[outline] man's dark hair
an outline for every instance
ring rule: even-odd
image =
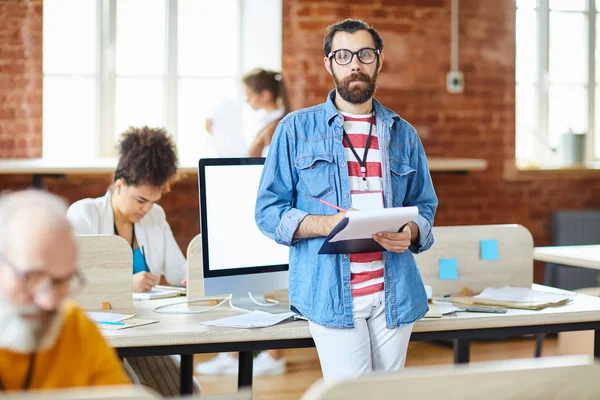
[[[140,128],[131,127],[121,135],[121,140],[119,144],[119,161],[112,181],[122,178],[127,185],[149,185],[159,188],[163,188],[167,191],[171,183],[177,178],[178,158],[175,145],[163,128],[152,128],[145,126]]]
[[[324,54],[326,58],[331,51],[332,39],[337,32],[344,32],[352,34],[361,30],[366,30],[372,35],[376,50],[377,49],[383,52],[384,43],[380,35],[375,29],[365,22],[361,20],[347,19],[329,26],[324,41]]]

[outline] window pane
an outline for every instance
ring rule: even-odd
[[[178,117],[178,147],[181,165],[196,165],[199,158],[218,155],[214,141],[227,142],[229,138],[221,141],[222,136],[215,140],[204,130],[206,118],[212,115],[216,105],[215,100],[224,98],[235,99],[237,82],[233,79],[213,80],[212,79],[180,79],[178,103],[179,108]],[[243,140],[242,132],[230,132],[234,141]],[[240,118],[239,114],[231,118]],[[236,107],[235,102],[230,108]],[[234,126],[238,124],[229,124]]]
[[[537,86],[520,84],[516,86],[516,156],[517,160],[526,162],[534,159],[535,155],[535,146],[539,145],[539,136],[538,117]]]
[[[571,11],[587,11],[587,0],[550,0],[549,4],[550,10]]]
[[[178,5],[178,71],[180,75],[187,76],[222,77],[233,77],[238,73],[239,59],[239,13],[237,0],[223,0],[211,2],[192,0],[179,0]]]
[[[516,4],[517,6],[517,8],[523,9],[527,8],[528,9],[534,9],[537,5],[537,0],[517,0]]]
[[[587,132],[588,128],[588,111],[587,88],[583,86],[551,85],[549,91],[549,145],[554,148],[559,147],[561,135],[568,132],[581,133]]]
[[[537,75],[538,61],[538,43],[537,12],[533,10],[517,10],[516,23],[516,80],[518,83],[531,82],[536,82],[538,77]]]
[[[125,78],[118,78],[116,82],[115,123],[115,137],[118,138],[122,132],[131,126],[165,127],[164,108],[164,85],[162,79],[147,79]]]
[[[97,36],[97,13],[96,0],[44,0],[43,7],[43,73],[95,74],[96,70]]]
[[[588,45],[587,28],[588,23],[586,14],[574,13],[570,13],[550,12],[550,64],[549,69],[551,83],[587,83],[588,60],[587,49]]]
[[[71,160],[91,159],[96,158],[97,121],[96,108],[96,78],[71,78],[45,77],[43,81],[43,158],[59,159],[67,163]]]
[[[116,49],[116,74],[139,75],[157,75],[164,73],[165,55],[165,35],[166,5],[165,0],[117,0]]]

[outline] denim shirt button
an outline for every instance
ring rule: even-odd
[[[344,258],[348,258],[348,255],[346,254],[345,253]]]
[[[346,165],[343,161],[341,165],[343,167],[345,167]]]
[[[348,194],[346,194],[348,193],[344,194],[344,198],[348,198]]]
[[[346,284],[346,288],[350,288],[351,285],[350,284]]]

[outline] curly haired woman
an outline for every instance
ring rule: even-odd
[[[138,128],[132,127],[122,134],[119,149],[120,158],[114,175],[112,184],[104,196],[98,198],[78,200],[69,207],[67,216],[74,228],[75,234],[113,234],[121,236],[130,244],[133,254],[133,292],[148,292],[155,284],[184,285],[187,271],[186,261],[173,236],[164,211],[157,203],[177,177],[178,158],[175,145],[164,129],[144,127]],[[135,373],[128,371],[134,380],[139,377],[140,383],[148,385],[166,396],[174,396],[179,394],[179,375],[178,357],[133,357],[126,359]],[[196,382],[195,392],[199,390]]]

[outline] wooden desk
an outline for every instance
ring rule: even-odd
[[[600,270],[600,245],[580,245],[578,246],[560,246],[538,247],[534,248],[533,256],[534,260],[585,268]]]
[[[103,330],[104,335],[122,357],[177,354],[182,354],[182,380],[188,380],[190,389],[193,372],[192,354],[234,351],[240,351],[238,387],[248,387],[252,386],[252,351],[259,350],[314,347],[307,321],[286,322],[269,328],[241,329],[201,326],[201,321],[221,318],[240,313],[226,305],[204,314],[184,315],[166,315],[153,312],[155,306],[181,301],[185,298],[143,302],[138,302],[135,311],[139,317],[160,320],[156,324],[121,330]],[[422,341],[458,339],[455,349],[455,363],[469,362],[469,340],[477,338],[498,338],[517,335],[560,332],[564,331],[595,330],[594,356],[600,357],[600,298],[579,294],[568,305],[536,311],[520,310],[509,310],[507,314],[458,313],[438,319],[420,320],[414,325],[411,341]],[[537,289],[553,290],[539,285],[533,285]],[[189,310],[199,309],[190,305]],[[177,306],[185,310],[187,306]],[[124,312],[132,310],[114,310]]]

